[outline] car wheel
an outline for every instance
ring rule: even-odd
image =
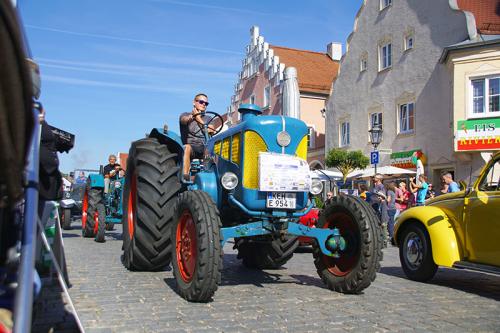
[[[402,240],[399,247],[400,261],[405,274],[409,279],[422,282],[430,280],[435,274],[438,267],[433,260],[431,242],[428,234],[424,226],[416,223],[412,223],[403,230],[400,239]]]

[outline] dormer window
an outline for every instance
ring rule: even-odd
[[[392,0],[380,0],[380,11],[381,11],[388,7],[392,5]]]

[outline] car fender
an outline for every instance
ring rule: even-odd
[[[430,237],[433,257],[435,263],[440,266],[452,267],[453,263],[461,260],[460,249],[457,241],[457,237],[453,226],[448,217],[443,210],[437,207],[429,206],[424,206],[420,207],[414,207],[407,210],[402,213],[397,218],[394,230],[395,243],[399,245],[401,233],[405,226],[411,223],[419,223],[425,227]]]

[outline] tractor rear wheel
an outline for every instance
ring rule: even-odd
[[[170,238],[173,221],[173,212],[181,186],[178,176],[179,167],[176,162],[177,154],[171,152],[166,145],[162,144],[155,138],[145,138],[132,143],[129,153],[123,196],[123,254],[122,261],[125,267],[130,270],[156,271],[165,268],[171,261],[172,242]]]
[[[316,240],[313,244],[314,263],[317,269],[318,274],[329,289],[340,292],[354,294],[359,293],[371,284],[380,268],[380,263],[382,256],[383,239],[377,217],[371,207],[361,199],[350,196],[342,195],[333,198],[331,202],[320,215],[317,228],[337,228],[346,242],[346,249],[339,253],[339,258],[330,257],[323,254]]]
[[[99,228],[98,224],[100,219],[105,219],[104,206],[102,202],[102,189],[97,188],[93,188],[87,187],[84,196],[82,206],[82,236],[88,238],[96,236]]]
[[[186,191],[180,195],[174,214],[176,223],[172,231],[171,238],[176,242],[172,250],[172,263],[174,275],[176,280],[179,294],[188,301],[201,302],[209,301],[216,291],[221,280],[221,274],[223,262],[220,229],[222,225],[216,205],[208,194],[202,191]]]
[[[70,230],[71,228],[71,209],[69,208],[64,208],[60,211],[62,212],[61,220],[62,224],[61,222],[62,229],[66,230]]]
[[[287,237],[282,239],[242,238],[236,239],[234,248],[238,250],[238,254],[237,258],[242,260],[243,265],[249,268],[262,269],[277,269],[284,265],[289,260],[292,258],[294,252],[299,245],[298,237],[290,236],[284,236]]]
[[[95,223],[94,227],[95,235],[95,241],[100,243],[105,242],[105,229],[106,211],[105,206],[103,202],[102,196],[102,192],[100,193],[101,197],[101,201],[97,204],[96,209],[97,214],[93,215],[95,216]]]

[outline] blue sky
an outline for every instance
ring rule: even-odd
[[[40,65],[42,77],[42,94],[40,99],[47,112],[47,120],[50,124],[76,134],[76,144],[69,154],[60,154],[60,171],[69,172],[76,168],[94,168],[106,163],[109,153],[127,152],[132,141],[141,138],[153,128],[166,125],[178,132],[178,115],[191,109],[193,95],[198,92],[207,92],[210,102],[209,110],[224,113],[229,103],[244,54],[244,49],[250,40],[249,30],[252,25],[259,25],[261,34],[269,44],[315,51],[326,51],[326,44],[332,41],[345,43],[347,37],[352,30],[355,15],[363,0],[266,1],[180,0],[91,0],[79,1],[57,0],[18,0],[18,6],[23,20],[33,56]]]

